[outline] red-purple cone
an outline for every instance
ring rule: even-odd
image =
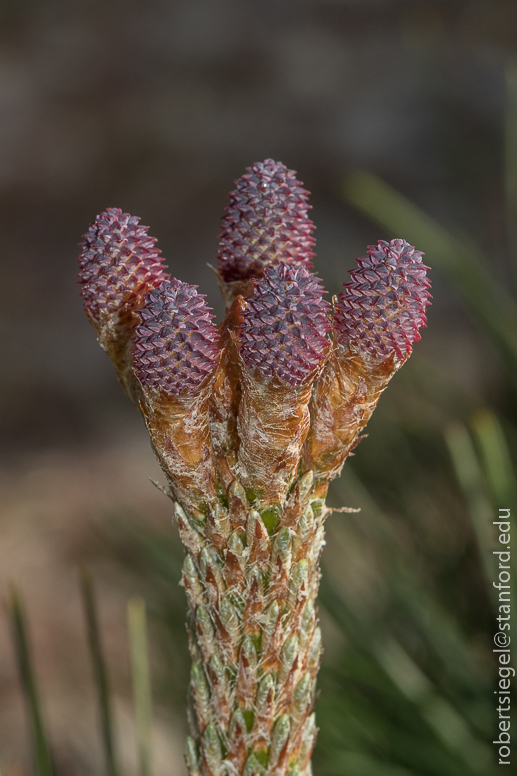
[[[322,299],[326,291],[317,277],[301,267],[290,267],[284,264],[264,269],[264,278],[255,282],[254,296],[248,299],[239,333],[239,347],[242,358],[250,370],[256,369],[266,378],[274,376],[293,386],[299,385],[314,372],[328,353],[329,342],[325,336],[331,329],[328,318],[330,304]]]
[[[388,357],[394,350],[399,359],[405,359],[412,352],[412,343],[420,339],[419,329],[427,324],[425,309],[430,303],[431,296],[428,290],[431,284],[425,273],[429,268],[422,263],[422,253],[402,239],[395,239],[388,242],[380,241],[377,246],[368,246],[368,254],[356,260],[359,266],[350,272],[353,280],[344,284],[346,291],[339,294],[335,311],[334,324],[339,342],[377,358]]]
[[[310,269],[312,265],[314,240],[312,233],[315,227],[307,215],[309,208],[308,193],[295,176],[295,172],[286,168],[282,163],[268,159],[263,162],[256,162],[237,182],[237,188],[229,194],[230,201],[222,221],[222,231],[219,236],[218,265],[219,272],[225,283],[262,276],[265,267],[281,262]]]
[[[205,296],[197,293],[196,287],[174,279],[165,282],[147,295],[144,306],[138,311],[140,322],[136,327],[133,339],[133,363],[135,372],[144,387],[156,389],[174,395],[195,391],[216,368],[220,353],[217,343],[219,335],[212,321],[211,309],[205,304]]]
[[[157,286],[169,277],[164,268],[161,252],[155,247],[156,239],[147,234],[148,227],[139,225],[140,218],[123,212],[118,208],[109,208],[95,218],[81,244],[83,249],[78,260],[80,264],[78,279],[81,286],[85,309],[89,316],[97,325],[101,324],[111,315],[128,303],[135,308],[141,304],[142,298],[149,289]]]

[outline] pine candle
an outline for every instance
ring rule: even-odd
[[[284,165],[269,159],[249,167],[232,192],[222,223],[218,255],[218,280],[228,311],[218,329],[204,297],[193,286],[169,277],[155,242],[136,218],[113,207],[98,216],[83,239],[79,275],[87,315],[96,330],[100,344],[113,360],[120,382],[144,418],[174,506],[174,516],[185,551],[182,582],[188,599],[187,625],[192,663],[189,699],[189,730],[186,759],[189,776],[308,776],[317,731],[314,712],[315,686],[321,653],[321,636],[315,604],[319,581],[319,561],[324,541],[325,499],[330,481],[339,474],[390,379],[408,358],[426,320],[430,284],[421,253],[400,238],[370,247],[331,306],[323,297],[326,292],[312,270],[314,239],[307,191]]]

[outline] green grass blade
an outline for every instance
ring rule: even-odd
[[[365,660],[368,652],[375,662],[370,664],[370,671],[361,677],[356,676],[355,681],[360,680],[360,684],[369,687],[370,692],[378,695],[379,700],[386,695],[386,688],[382,693],[382,686],[373,679],[373,671],[382,670],[392,685],[389,692],[390,704],[396,704],[400,712],[404,709],[411,714],[411,721],[407,717],[403,724],[404,734],[411,738],[411,725],[419,720],[421,733],[429,744],[434,740],[433,748],[437,757],[443,756],[450,766],[448,773],[475,774],[486,774],[492,753],[488,744],[475,736],[468,722],[433,683],[426,677],[396,639],[378,622],[356,619],[337,590],[324,583],[321,600],[325,608],[348,635],[350,640],[361,652]],[[347,687],[350,680],[350,666],[346,671]],[[371,725],[383,724],[381,718]],[[440,743],[433,739],[436,735]]]
[[[119,772],[116,759],[113,731],[113,721],[110,698],[109,685],[105,661],[101,642],[95,593],[90,571],[84,567],[80,570],[80,583],[89,645],[97,690],[102,737],[106,762],[106,768],[108,776],[118,776]]]
[[[335,764],[339,769],[334,773],[353,774],[356,776],[419,776],[416,771],[384,763],[373,757],[362,752],[347,751],[340,753]]]
[[[403,237],[425,252],[432,266],[442,271],[450,278],[472,308],[505,351],[517,360],[517,305],[509,293],[499,284],[490,271],[488,262],[474,245],[470,244],[463,238],[452,235],[418,207],[374,175],[363,171],[357,171],[346,178],[343,193],[346,200],[394,235]]]
[[[512,59],[507,63],[506,72],[505,149],[505,184],[508,242],[515,264],[515,273],[517,277],[517,60]]]
[[[454,422],[450,424],[446,430],[445,436],[458,481],[463,492],[471,522],[475,533],[487,583],[490,589],[495,576],[493,554],[493,538],[492,523],[495,512],[486,492],[483,474],[472,440],[467,430],[462,424]]]
[[[474,773],[484,773],[486,765],[490,763],[491,752],[487,745],[475,739],[466,721],[448,700],[441,696],[439,689],[433,685],[399,643],[390,634],[384,633],[372,647],[378,662],[401,692],[418,707],[423,717],[441,740],[467,763]]]
[[[510,517],[511,535],[515,536],[517,532],[517,525],[515,519],[517,507],[517,482],[508,446],[501,426],[495,414],[485,409],[477,412],[472,419],[472,426],[482,462],[493,497],[494,503],[497,509],[510,509]],[[515,581],[517,577],[517,553],[511,553],[512,577],[512,584],[515,593]],[[503,550],[505,547],[493,540],[493,549]],[[494,508],[492,520],[498,519],[498,513]]]
[[[25,612],[22,598],[19,590],[13,585],[8,603],[8,610],[11,622],[15,650],[18,662],[21,680],[30,715],[34,752],[35,764],[37,776],[52,776],[53,772],[49,746],[44,724],[28,638],[28,632]]]
[[[404,548],[380,507],[350,466],[347,471],[331,487],[342,503],[362,504],[362,512],[358,515],[349,515],[348,523],[355,523],[365,542],[369,541],[368,534],[374,535],[382,549],[382,556],[391,558],[390,570],[385,577],[385,583],[388,587],[390,597],[397,610],[404,612],[421,631],[421,635],[435,654],[435,659],[440,661],[451,671],[466,693],[471,696],[484,686],[486,679],[480,675],[481,666],[476,656],[469,648],[469,641],[462,632],[460,624],[442,605],[420,578],[417,567],[409,563]],[[342,546],[345,553],[344,529],[336,530],[337,526],[330,524],[327,530],[335,546]],[[350,600],[347,605],[353,608],[354,616],[361,621],[372,610],[364,607],[360,600]],[[325,577],[330,582],[334,576],[332,568],[325,568],[321,589],[325,591]],[[346,597],[346,589],[341,587],[340,580],[335,580],[340,587],[342,600]],[[350,623],[350,628],[357,629],[357,622]],[[375,611],[374,617],[379,618],[379,612]]]
[[[140,776],[152,776],[152,755],[151,746],[152,724],[152,708],[150,678],[147,642],[147,635],[145,602],[141,597],[131,598],[128,604],[128,623],[130,646],[132,680],[140,767]]]
[[[493,497],[498,507],[505,508],[517,507],[517,482],[508,446],[500,422],[494,413],[487,409],[477,411],[473,417],[471,423]]]

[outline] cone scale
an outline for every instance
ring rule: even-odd
[[[167,479],[177,529],[186,550],[182,578],[188,602],[187,625],[192,665],[188,706],[190,733],[185,753],[189,776],[309,776],[317,731],[314,707],[322,645],[316,605],[327,508],[324,501],[330,480],[339,474],[387,383],[408,357],[425,321],[425,309],[430,297],[421,254],[401,239],[370,247],[331,308],[320,280],[311,272],[314,242],[307,193],[285,165],[268,160],[251,166],[237,183],[221,225],[218,273],[228,314],[217,330],[203,297],[193,287],[165,275],[153,242],[132,217],[112,208],[97,218],[82,249],[80,278],[87,312],[124,385],[144,416],[154,450]],[[125,357],[111,343],[122,338]],[[132,229],[129,251],[125,249],[128,228]],[[129,336],[124,316],[132,318]]]

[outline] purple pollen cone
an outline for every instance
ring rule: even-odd
[[[205,302],[205,296],[197,293],[196,287],[175,279],[161,283],[158,289],[152,290],[146,297],[144,306],[138,311],[140,321],[135,328],[133,339],[133,365],[139,380],[145,387],[159,389],[169,394],[178,395],[186,391],[195,390],[217,366],[220,352],[217,344],[219,337],[210,309]]]
[[[368,246],[368,254],[356,260],[359,267],[351,271],[352,281],[343,284],[346,290],[338,295],[334,321],[338,341],[376,357],[386,357],[394,351],[401,360],[412,354],[412,342],[420,340],[419,329],[427,324],[425,309],[430,303],[431,296],[428,290],[431,284],[426,275],[427,266],[422,263],[422,253],[402,239],[395,239],[388,242],[380,241],[377,246]]]
[[[148,227],[139,225],[140,219],[122,211],[118,208],[109,208],[95,218],[81,244],[83,250],[78,260],[80,267],[77,280],[81,283],[85,309],[94,321],[101,323],[104,318],[114,313],[127,303],[133,301],[136,307],[139,300],[149,289],[158,285],[169,277],[164,268],[160,250],[155,247],[156,239],[147,234]]]
[[[282,163],[267,159],[248,168],[243,176],[236,181],[237,187],[229,196],[230,202],[222,219],[222,231],[219,236],[218,265],[220,276],[227,282],[262,276],[265,267],[281,262],[310,269],[312,264],[314,240],[312,233],[315,227],[307,215],[309,208],[308,193],[295,176],[295,172],[286,168]]]
[[[327,355],[329,344],[326,334],[330,331],[329,314],[330,304],[321,298],[326,292],[318,278],[303,268],[282,264],[264,269],[264,277],[255,282],[254,295],[248,299],[239,333],[240,354],[250,370],[256,369],[265,377],[276,377],[293,386],[298,385],[313,373]]]

